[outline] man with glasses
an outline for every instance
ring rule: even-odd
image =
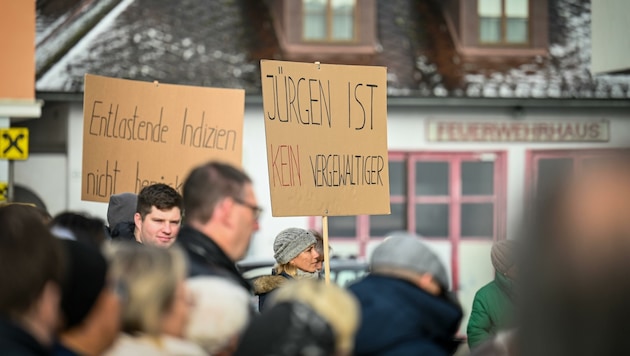
[[[258,219],[262,210],[257,204],[251,180],[246,173],[228,164],[213,161],[193,169],[185,181],[183,187],[183,196],[185,216],[184,223],[178,234],[178,242],[188,255],[191,276],[202,275],[217,275],[224,276],[236,282],[251,292],[251,285],[241,276],[234,263],[243,258],[248,250],[252,234],[259,229]]]

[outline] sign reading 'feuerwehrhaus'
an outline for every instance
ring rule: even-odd
[[[608,120],[563,120],[541,121],[500,121],[478,120],[429,120],[426,129],[426,135],[427,141],[440,142],[608,142],[610,137]]]

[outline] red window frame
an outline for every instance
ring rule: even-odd
[[[451,246],[451,260],[452,282],[453,289],[457,291],[459,280],[459,245],[461,241],[470,242],[481,241],[485,242],[505,239],[506,233],[507,201],[507,156],[505,151],[483,150],[485,151],[467,152],[454,151],[450,152],[432,152],[390,151],[389,156],[389,161],[403,161],[406,165],[406,195],[397,195],[389,197],[391,203],[406,203],[406,231],[412,233],[416,232],[415,209],[417,203],[440,203],[449,205],[449,236],[443,237],[422,236],[427,239],[449,241]],[[494,191],[492,195],[462,195],[461,163],[469,161],[483,161],[485,155],[493,155],[494,169]],[[416,196],[415,187],[415,180],[416,176],[415,167],[416,162],[449,162],[449,196]],[[492,237],[461,237],[461,203],[492,203],[494,222]],[[330,236],[331,242],[345,243],[356,241],[359,245],[359,257],[365,257],[368,243],[381,240],[384,236],[370,236],[370,215],[358,215],[356,219],[356,235],[354,238]],[[321,218],[313,217],[309,223],[311,227],[321,227]]]
[[[526,196],[525,203],[527,208],[531,206],[532,200],[537,190],[537,184],[539,166],[538,163],[541,159],[573,159],[573,168],[572,173],[579,173],[583,168],[582,162],[585,160],[623,152],[628,152],[627,148],[609,149],[586,148],[588,149],[579,149],[543,150],[526,150],[525,174]]]

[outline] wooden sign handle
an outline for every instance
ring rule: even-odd
[[[324,258],[325,283],[330,285],[330,261],[328,239],[328,217],[323,215],[322,220],[322,227]]]

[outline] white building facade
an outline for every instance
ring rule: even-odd
[[[420,235],[438,252],[449,269],[452,285],[459,295],[468,315],[475,291],[494,277],[488,251],[493,241],[520,237],[522,214],[537,186],[542,189],[559,173],[583,167],[603,153],[626,148],[630,137],[630,101],[609,103],[582,101],[526,101],[516,102],[481,99],[467,99],[454,102],[410,100],[391,98],[388,109],[388,144],[390,155],[390,188],[392,215],[385,216],[329,217],[330,243],[336,255],[368,258],[374,247],[390,232],[404,230]],[[15,162],[15,183],[40,198],[53,215],[65,210],[80,211],[105,219],[107,203],[81,201],[83,110],[80,98],[69,99],[45,98],[41,118],[27,122],[36,145],[28,160]],[[272,217],[262,105],[259,98],[248,97],[246,101],[243,141],[243,166],[252,178],[259,203],[265,210],[260,219],[260,229],[253,238],[249,253],[251,257],[273,257],[272,246],[275,234],[287,227],[321,228],[321,217]]]

